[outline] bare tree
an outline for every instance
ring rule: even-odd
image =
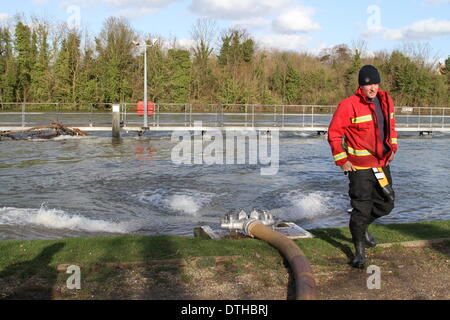
[[[217,31],[216,22],[213,20],[206,18],[199,18],[192,27],[191,32],[191,36],[194,42],[192,50],[193,52],[193,70],[196,80],[192,85],[191,91],[196,99],[206,95],[211,86],[209,79],[208,61],[214,49],[212,46],[213,41],[216,36]]]
[[[352,41],[352,50],[355,55],[357,51],[358,52],[362,58],[366,58],[368,54],[368,48],[367,50],[368,45],[366,40],[362,39],[359,39],[355,41]]]
[[[413,59],[416,64],[421,66],[430,70],[435,70],[439,63],[439,58],[437,54],[434,54],[432,49],[429,43],[415,43],[412,42],[408,43],[404,43],[400,51],[409,57]]]
[[[198,61],[205,62],[209,57],[213,51],[211,44],[217,32],[216,22],[214,20],[207,18],[199,18],[193,26],[191,30],[191,38],[195,41],[195,45],[193,49],[194,53],[194,59]]]

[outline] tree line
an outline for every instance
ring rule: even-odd
[[[450,57],[441,68],[429,62],[426,56],[400,50],[389,52],[377,52],[368,58],[364,53],[364,44],[356,45],[352,48],[344,44],[329,48],[316,55],[305,53],[261,49],[245,30],[232,29],[222,32],[217,43],[213,44],[216,34],[214,22],[202,19],[192,27],[193,44],[190,49],[179,48],[175,41],[170,46],[163,38],[146,37],[148,60],[148,86],[149,100],[159,103],[266,104],[293,104],[334,105],[356,91],[358,71],[365,64],[372,64],[378,67],[382,75],[382,89],[390,91],[397,105],[450,107]],[[135,42],[140,36],[125,19],[113,17],[106,19],[99,34],[92,38],[78,31],[62,28],[55,32],[55,27],[46,22],[26,23],[20,20],[11,27],[0,27],[0,103],[15,102],[25,102],[94,103],[100,108],[107,103],[132,102],[143,100],[144,48],[135,46]]]

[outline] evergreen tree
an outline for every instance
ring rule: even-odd
[[[80,36],[74,32],[70,32],[64,40],[63,38],[54,68],[55,76],[55,96],[58,102],[70,102],[75,103],[79,102],[79,98],[80,94],[77,85],[80,74],[81,59],[80,48]]]
[[[228,33],[222,36],[222,44],[218,58],[219,65],[226,66],[230,66],[235,67],[245,62],[247,63],[251,63],[255,52],[255,44],[253,40],[249,38],[245,30],[230,29]]]
[[[345,86],[347,95],[352,95],[355,91],[355,89],[358,83],[358,79],[359,71],[362,67],[361,56],[360,51],[356,49],[355,53],[352,60],[351,67],[346,70],[345,79]]]
[[[54,97],[56,102],[68,102],[69,100],[71,90],[71,77],[69,69],[69,55],[68,48],[67,39],[63,39],[61,44],[60,49],[57,55],[56,60],[54,67],[55,82],[54,87]]]
[[[102,95],[102,101],[111,103],[128,101],[132,98],[130,95],[132,91],[129,80],[131,73],[132,67],[135,62],[133,54],[134,46],[133,42],[136,38],[136,35],[126,20],[120,18],[110,17],[105,22],[102,30],[98,38],[96,38],[96,48],[99,55],[97,60],[99,64],[99,80],[101,85]]]
[[[284,65],[282,67],[281,62],[280,62],[276,64],[275,70],[271,76],[269,76],[269,90],[274,94],[278,96],[282,100],[284,100],[286,89],[286,74],[285,69],[286,69]]]
[[[30,28],[22,22],[18,22],[15,29],[15,41],[14,45],[17,56],[17,71],[18,83],[17,87],[18,101],[28,101],[29,90],[31,83],[31,73],[34,62],[33,49],[32,47],[31,32]]]
[[[39,24],[33,34],[33,48],[35,59],[31,74],[31,81],[30,91],[34,101],[37,102],[46,102],[50,101],[50,92],[51,90],[50,86],[49,67],[50,57],[48,41],[48,32],[47,27],[43,24]]]
[[[445,70],[447,77],[447,82],[448,90],[447,90],[449,95],[448,96],[450,100],[450,56],[446,59],[445,64]]]
[[[3,76],[3,101],[8,102],[19,102],[18,93],[18,77],[17,64],[15,59],[12,53],[8,58],[6,62],[6,70]]]
[[[17,74],[15,58],[13,54],[12,41],[10,33],[7,28],[0,28],[0,102],[16,102],[16,96]]]
[[[255,44],[253,40],[251,39],[246,39],[242,44],[242,56],[243,60],[247,63],[251,63],[253,61],[253,57],[255,53]]]
[[[100,97],[98,76],[99,78],[98,65],[94,57],[94,52],[92,48],[86,48],[85,50],[80,68],[80,75],[78,79],[77,87],[79,88],[78,96],[79,102],[84,103],[97,103],[101,102]]]
[[[150,101],[159,102],[163,101],[166,102],[170,102],[170,99],[168,95],[167,86],[169,85],[170,77],[169,75],[171,71],[169,67],[170,63],[165,55],[162,47],[163,45],[162,41],[158,40],[151,45],[148,49],[148,57],[147,61],[148,71],[148,93]],[[143,75],[143,68],[141,73],[139,74]],[[142,56],[142,61],[144,60]],[[150,44],[150,41],[147,42]],[[142,84],[143,87],[143,81]]]
[[[192,63],[191,63],[189,51],[176,49],[172,49],[168,51],[168,60],[170,73],[169,78],[168,95],[169,101],[176,103],[189,103],[189,97],[191,77],[190,78],[191,73]]]
[[[5,72],[6,68],[6,64],[8,52],[9,40],[8,30],[3,28],[0,28],[0,71],[2,75]]]
[[[290,104],[294,104],[298,103],[298,101],[301,95],[300,84],[300,73],[289,63],[287,67],[287,71],[285,81],[285,88],[286,88],[284,97],[286,101]]]
[[[398,103],[406,105],[418,106],[417,94],[416,91],[421,89],[419,86],[419,71],[417,66],[404,54],[398,51],[394,51],[391,55],[388,64],[388,69],[392,78],[392,91],[398,98]]]
[[[222,44],[218,58],[218,65],[222,67],[220,75],[218,79],[219,93],[219,99],[228,103],[248,103],[254,99],[258,95],[257,90],[257,86],[254,81],[254,72],[255,66],[252,64],[255,51],[254,48],[254,41],[250,39],[245,30],[231,29],[222,37]]]
[[[229,58],[230,54],[230,47],[231,37],[228,35],[222,37],[222,44],[218,58],[218,64],[222,66],[224,66],[228,65]]]

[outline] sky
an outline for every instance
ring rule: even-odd
[[[368,54],[375,51],[401,49],[406,46],[418,48],[428,48],[429,58],[444,61],[450,54],[450,0],[361,0],[355,1],[301,0],[22,0],[10,1],[2,0],[0,4],[0,23],[6,24],[11,22],[16,14],[22,14],[26,17],[37,16],[52,21],[66,22],[70,27],[88,31],[92,36],[99,33],[106,18],[112,16],[119,16],[127,18],[135,30],[145,34],[160,36],[168,40],[176,39],[181,44],[190,44],[192,25],[200,18],[208,18],[215,21],[217,28],[217,39],[222,31],[238,26],[245,29],[257,42],[259,47],[302,52],[306,51],[316,54],[325,48],[344,43],[351,46],[361,40],[366,41]]]

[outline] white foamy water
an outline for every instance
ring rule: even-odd
[[[282,196],[282,198],[290,204],[288,206],[281,208],[272,210],[271,212],[284,220],[311,220],[328,216],[334,214],[338,211],[342,211],[342,206],[346,205],[334,196],[333,196],[332,192],[316,191],[318,192],[308,192],[306,193],[299,190],[293,190]]]
[[[304,137],[310,137],[311,135],[311,133],[305,132],[295,132],[294,134],[295,136]]]
[[[29,139],[29,141],[39,142],[52,141],[56,141],[75,140],[80,140],[95,139],[98,137],[92,136],[75,136],[65,135],[61,135],[50,139],[34,138]]]
[[[173,210],[175,211],[184,212],[190,214],[194,214],[198,212],[201,207],[201,201],[195,201],[197,200],[192,197],[184,195],[174,195],[167,199],[168,206]]]
[[[117,223],[100,220],[92,219],[78,215],[71,215],[61,210],[53,209],[48,209],[43,206],[39,209],[28,209],[12,208],[6,207],[0,210],[0,225],[32,225],[44,227],[50,229],[66,229],[80,231],[118,233],[127,233],[133,231],[133,228],[128,223]]]
[[[65,135],[61,135],[54,138],[52,139],[56,141],[63,140],[81,140],[90,139],[94,139],[97,137],[91,136],[75,136]]]
[[[153,191],[147,191],[137,195],[138,200],[143,203],[151,206],[164,212],[168,211],[171,212],[179,213],[196,216],[201,209],[209,203],[210,203],[215,194],[187,190],[183,190],[172,193],[162,189],[158,189]]]

